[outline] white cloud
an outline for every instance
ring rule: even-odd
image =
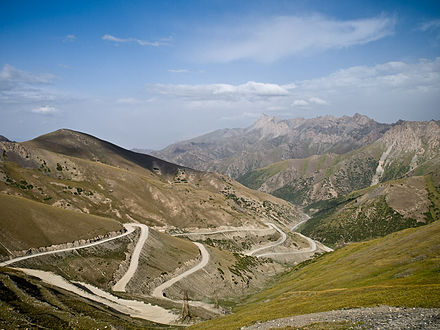
[[[433,19],[435,20],[426,21],[420,24],[419,23],[418,30],[422,31],[435,30],[440,29],[440,19]]]
[[[124,104],[139,104],[143,103],[143,101],[138,99],[132,98],[121,98],[117,100],[117,103]]]
[[[408,90],[438,88],[440,81],[440,57],[433,60],[422,59],[415,63],[395,62],[389,62],[373,66],[356,66],[337,71],[327,76],[316,79],[302,81],[298,83],[300,91],[317,91],[321,92],[336,91],[344,91],[345,93],[353,91],[371,90],[387,92],[394,90]]]
[[[34,75],[28,73],[24,71],[16,69],[16,68],[8,64],[5,64],[0,72],[0,84],[4,84],[8,83],[13,84],[25,83],[32,84],[49,84],[55,79],[55,75],[50,74]]]
[[[11,65],[5,64],[0,72],[0,101],[7,103],[17,103],[37,101],[41,101],[46,102],[54,99],[54,93],[47,88],[47,87],[51,85],[53,81],[56,77],[51,74],[44,74],[36,75],[17,69]]]
[[[224,84],[192,85],[166,85],[160,84],[147,86],[147,90],[150,92],[194,99],[229,99],[263,97],[279,97],[288,96],[291,90],[297,87],[293,84],[281,85],[269,83],[263,83],[251,81],[240,85]]]
[[[69,34],[65,36],[63,40],[63,42],[73,42],[77,39],[76,35],[72,34]]]
[[[120,43],[136,43],[142,46],[147,46],[158,47],[166,43],[164,42],[155,41],[149,42],[151,41],[146,41],[134,38],[120,38],[109,34],[104,34],[106,35],[102,36],[102,40],[113,41],[111,42]]]
[[[424,59],[414,62],[393,61],[371,66],[357,66],[349,67],[319,78],[307,80],[300,80],[290,84],[280,84],[257,82],[248,82],[243,84],[167,85],[147,85],[147,93],[155,98],[155,102],[165,107],[209,111],[221,114],[219,118],[227,117],[231,120],[235,118],[245,120],[242,113],[263,113],[269,111],[275,115],[281,114],[285,115],[287,108],[295,115],[309,116],[330,113],[335,115],[350,114],[357,112],[361,112],[383,121],[395,120],[400,117],[415,119],[417,112],[430,114],[436,119],[440,102],[440,57],[432,60]]]
[[[292,103],[292,106],[306,106],[310,104],[305,100],[301,99],[300,99],[296,100],[295,99]]]
[[[316,97],[311,97],[310,99],[309,97],[309,102],[312,103],[320,105],[327,105],[328,103],[328,102],[320,98]]]
[[[41,106],[37,108],[32,109],[32,112],[35,113],[45,115],[49,115],[53,114],[57,112],[57,110],[56,108],[52,106],[47,106]]]
[[[258,22],[250,22],[245,25],[240,25],[224,29],[217,29],[221,32],[212,32],[208,37],[210,41],[203,41],[203,45],[197,45],[197,50],[204,60],[216,62],[228,62],[243,59],[251,59],[264,62],[272,62],[284,57],[306,52],[313,52],[348,47],[368,43],[391,35],[394,31],[396,19],[392,17],[381,16],[362,19],[341,21],[316,14],[309,16],[281,16]]]
[[[175,73],[188,73],[191,71],[187,69],[169,69],[168,72]]]

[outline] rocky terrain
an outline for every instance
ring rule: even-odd
[[[332,153],[312,156],[304,159],[292,159],[276,163],[250,172],[238,178],[240,182],[249,187],[263,191],[285,199],[296,205],[309,206],[320,201],[327,200],[345,195],[353,191],[365,188],[379,183],[414,175],[425,175],[437,170],[440,164],[440,126],[438,122],[432,121],[428,122],[399,122],[391,128],[378,140],[362,148],[340,155]]]
[[[223,129],[196,138],[171,145],[161,151],[153,152],[152,154],[166,160],[186,166],[202,170],[217,171],[236,179],[252,170],[266,166],[282,160],[297,158],[305,158],[309,156],[330,153],[342,154],[369,144],[380,138],[391,125],[378,123],[365,116],[357,114],[352,117],[346,116],[338,118],[328,116],[309,119],[299,118],[282,120],[277,118],[264,115],[250,127],[243,129]]]
[[[313,329],[319,328],[338,329],[350,328],[351,329],[379,329],[383,328],[390,329],[438,329],[440,326],[440,309],[436,308],[431,309],[423,308],[398,308],[394,307],[380,306],[381,307],[352,309],[324,312],[304,315],[274,320],[262,323],[258,323],[252,326],[241,329],[251,329],[300,328],[309,326]]]

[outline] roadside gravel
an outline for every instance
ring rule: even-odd
[[[327,327],[331,328],[332,323],[336,324],[343,322],[347,322],[347,328],[356,329],[440,329],[440,308],[403,308],[383,306],[377,307],[340,310],[301,315],[273,320],[261,323],[258,323],[248,327],[244,327],[241,329],[269,329],[285,327],[302,327],[321,323]]]

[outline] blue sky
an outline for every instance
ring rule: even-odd
[[[248,126],[263,113],[280,118],[353,115],[356,111],[382,122],[440,119],[440,1],[434,1],[189,1],[10,1],[0,0],[0,134],[19,141],[29,139],[62,127],[83,131],[127,147],[161,148],[172,142],[196,136],[219,128]]]

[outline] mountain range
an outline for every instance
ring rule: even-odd
[[[298,118],[284,120],[264,115],[251,126],[244,129],[222,129],[196,138],[171,145],[160,151],[151,153],[160,158],[182,165],[202,170],[215,171],[225,174],[235,179],[254,169],[261,168],[279,161],[295,158],[305,158],[312,155],[319,155],[327,153],[343,154],[369,144],[380,138],[391,125],[378,123],[367,117],[356,113],[353,117],[345,116],[338,118],[331,116],[319,117],[310,119]]]
[[[344,116],[340,118],[330,116],[307,119],[302,118],[283,120],[264,115],[251,126],[245,129],[220,130],[188,141],[174,144],[154,154],[176,162],[200,169],[217,171],[232,176],[247,187],[269,193],[286,200],[303,209],[313,218],[302,227],[307,235],[331,245],[381,236],[397,230],[429,222],[438,217],[440,205],[433,195],[433,189],[439,189],[438,175],[440,166],[440,126],[438,121],[420,122],[399,121],[393,124],[382,124],[362,115],[356,114],[352,117]],[[395,214],[393,220],[383,228],[377,228],[386,214]],[[389,180],[399,180],[399,191]],[[411,201],[397,205],[396,198]],[[413,175],[420,179],[409,180]],[[355,207],[349,203],[355,200]],[[403,197],[407,195],[419,198]],[[363,234],[354,234],[357,230]]]
[[[283,119],[263,116],[249,128],[220,130],[197,138],[174,144],[151,155],[128,150],[85,133],[63,129],[20,143],[0,138],[0,265],[0,294],[0,326],[17,328],[31,324],[51,328],[76,324],[78,328],[111,326],[125,328],[182,326],[177,316],[182,309],[182,297],[190,296],[191,324],[216,318],[195,327],[231,329],[279,317],[357,306],[385,305],[415,307],[438,307],[438,237],[440,210],[440,123],[436,121],[383,124],[357,113],[353,116]],[[218,319],[219,314],[231,312],[235,313]],[[131,277],[118,289],[128,273]],[[7,263],[14,262],[14,269]]]

